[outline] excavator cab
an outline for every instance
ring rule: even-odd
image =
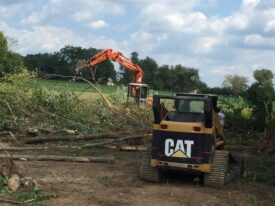
[[[188,172],[199,173],[202,178],[205,186],[222,186],[226,184],[237,174],[242,174],[243,170],[243,164],[241,159],[236,155],[224,150],[225,139],[222,125],[221,125],[217,116],[217,104],[218,96],[205,94],[191,94],[179,93],[174,96],[165,96],[153,95],[153,110],[154,116],[153,135],[152,142],[145,154],[140,170],[139,175],[140,179],[153,182],[159,182],[165,173],[170,170],[175,170],[184,173]],[[165,107],[169,104],[170,108]]]
[[[130,83],[128,86],[128,93],[127,98],[133,98],[139,106],[142,103],[146,103],[148,97],[149,91],[149,86],[146,84],[134,83]]]
[[[151,106],[152,104],[152,98],[148,98],[149,88],[150,87],[146,84],[142,84],[143,72],[142,68],[138,65],[134,64],[131,60],[125,56],[120,52],[116,52],[111,49],[107,49],[103,51],[101,51],[92,57],[88,60],[80,60],[77,62],[76,69],[76,73],[77,73],[82,69],[86,67],[90,67],[93,78],[94,79],[95,79],[95,75],[93,71],[92,70],[93,67],[99,63],[107,59],[111,60],[112,61],[120,63],[123,67],[130,70],[135,74],[136,78],[136,83],[130,83],[128,87],[128,99],[133,98],[139,106],[142,103],[147,103],[147,105]]]

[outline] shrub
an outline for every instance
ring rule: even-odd
[[[9,75],[1,79],[0,84],[0,129],[7,129],[7,125],[11,125],[16,129],[22,129],[27,126],[48,127],[53,127],[57,129],[63,128],[77,130],[83,133],[94,133],[110,131],[116,131],[119,129],[134,129],[147,127],[151,122],[150,115],[151,117],[150,109],[136,106],[137,105],[125,102],[122,96],[122,91],[117,91],[117,93],[111,95],[113,105],[113,109],[108,108],[97,95],[90,93],[83,98],[77,93],[73,92],[67,88],[49,90],[43,87],[37,81],[35,73],[30,73],[24,70],[21,73]],[[131,118],[136,120],[134,124],[131,120]]]

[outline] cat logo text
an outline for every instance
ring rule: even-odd
[[[190,140],[178,140],[174,141],[173,139],[166,139],[165,142],[165,156],[170,157],[187,158],[191,158],[192,148],[193,143],[194,145],[194,141]]]

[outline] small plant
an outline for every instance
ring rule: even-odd
[[[274,156],[262,157],[256,157],[250,158],[246,160],[246,167],[245,171],[246,171],[244,178],[247,181],[251,181],[264,182],[272,185],[275,186],[275,156],[273,155]]]
[[[1,198],[4,194],[5,195],[6,192],[8,192],[8,181],[7,177],[4,177],[0,176],[0,196]]]
[[[109,177],[107,176],[101,176],[103,177],[99,177],[98,180],[101,184],[105,186],[109,186]]]
[[[44,200],[49,199],[46,196],[39,194],[39,191],[34,189],[32,191],[28,192],[23,192],[19,194],[15,197],[15,200],[18,202],[24,202],[29,201],[33,203],[33,205],[41,205],[41,202]]]

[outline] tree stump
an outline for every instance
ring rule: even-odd
[[[260,148],[260,152],[261,152],[267,156],[268,155],[270,155],[275,154],[275,129],[271,128],[273,129],[267,130],[265,130],[265,134]]]
[[[14,164],[11,157],[8,156],[2,159],[0,159],[0,175],[3,177],[8,177],[12,175],[13,173],[14,168]]]

